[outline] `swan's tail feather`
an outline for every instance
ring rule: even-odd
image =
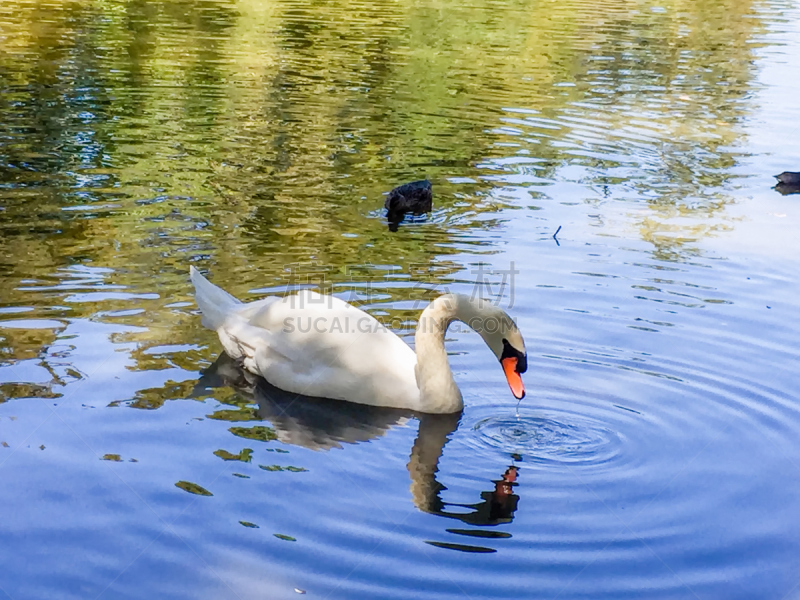
[[[219,287],[208,281],[195,267],[191,265],[190,270],[191,280],[195,288],[195,298],[202,315],[202,325],[210,329],[215,330],[219,328],[234,308],[242,303],[239,300]]]

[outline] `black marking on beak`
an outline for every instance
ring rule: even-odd
[[[527,368],[527,357],[526,353],[521,352],[515,348],[503,337],[503,351],[500,360],[508,358],[517,358],[516,372],[521,374],[526,372]]]

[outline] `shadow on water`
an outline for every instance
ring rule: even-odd
[[[492,482],[495,488],[481,493],[481,501],[469,504],[445,502],[441,495],[448,489],[437,480],[440,460],[446,445],[460,425],[462,413],[435,415],[402,410],[370,406],[330,399],[310,397],[284,391],[242,369],[224,353],[201,375],[191,395],[195,397],[205,396],[213,388],[230,387],[257,406],[255,413],[257,419],[270,422],[272,427],[271,437],[281,442],[314,450],[326,450],[369,441],[383,436],[394,426],[403,424],[413,418],[419,421],[418,433],[411,450],[407,466],[411,482],[410,489],[413,503],[422,512],[456,520],[473,527],[493,526],[512,522],[520,498],[513,491],[520,470],[516,465],[509,466],[499,479]],[[449,533],[478,538],[510,538],[510,533],[473,529],[447,529]],[[469,552],[492,552],[496,550],[477,546],[430,541],[430,545]]]

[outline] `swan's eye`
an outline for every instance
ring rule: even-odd
[[[525,373],[527,369],[527,357],[526,353],[520,351],[515,348],[503,337],[503,351],[500,358],[501,362],[507,358],[517,358],[515,371],[518,373]]]

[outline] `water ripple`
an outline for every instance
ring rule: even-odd
[[[527,461],[543,464],[590,465],[610,462],[620,455],[622,444],[621,436],[602,424],[591,420],[567,413],[538,416],[532,415],[484,417],[472,426],[472,430],[477,433],[477,442],[506,453],[519,455]]]

